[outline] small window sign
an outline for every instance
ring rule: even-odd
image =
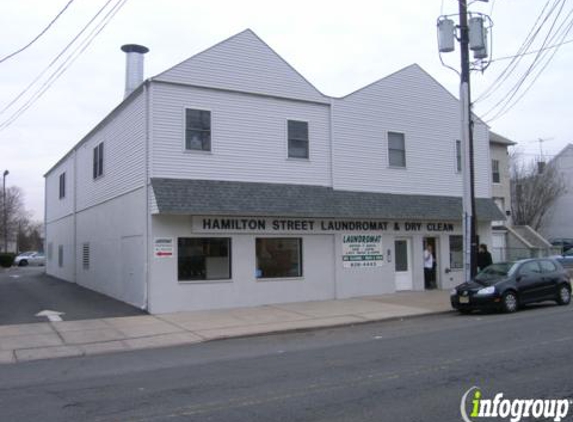
[[[174,242],[173,238],[158,237],[154,239],[154,258],[172,258],[174,253]]]

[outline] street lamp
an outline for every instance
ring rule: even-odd
[[[6,177],[9,173],[10,172],[6,169],[3,173],[3,212],[4,240],[4,252],[7,252],[7,236],[8,232],[7,223],[7,214],[6,193]]]

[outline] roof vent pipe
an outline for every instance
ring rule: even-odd
[[[148,48],[140,45],[132,44],[125,44],[120,49],[126,53],[126,68],[125,91],[124,98],[131,94],[143,81],[143,69],[144,59],[143,55],[149,51]]]

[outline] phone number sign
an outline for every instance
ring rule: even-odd
[[[382,235],[367,235],[369,234],[359,235],[352,234],[350,235],[343,235],[342,239],[343,267],[348,268],[374,267],[383,266],[383,260]]]

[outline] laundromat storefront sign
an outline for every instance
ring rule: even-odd
[[[192,216],[192,230],[197,233],[282,233],[305,234],[327,234],[351,232],[356,233],[372,232],[397,233],[428,233],[445,232],[453,234],[461,231],[460,223],[444,222],[421,222],[399,221],[370,220],[322,219],[282,218],[228,217],[210,217]]]
[[[343,266],[347,268],[378,267],[383,265],[382,235],[356,234],[346,234],[342,236],[342,254]]]

